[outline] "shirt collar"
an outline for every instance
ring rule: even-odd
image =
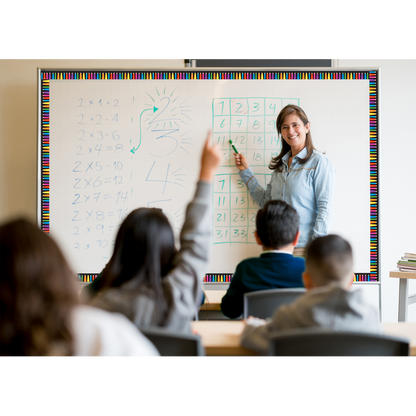
[[[306,146],[293,158],[302,158],[306,157],[307,153],[307,148]],[[291,157],[292,153],[292,151],[290,150],[282,157],[282,161],[285,162],[286,165],[288,160]]]
[[[262,251],[261,254],[272,253],[283,253],[292,255],[294,254],[289,251],[279,250],[265,250],[267,251]]]
[[[306,146],[294,157],[297,158],[302,158],[306,157],[307,153],[307,148]]]
[[[290,150],[282,157],[282,161],[287,162],[291,155],[291,150]]]

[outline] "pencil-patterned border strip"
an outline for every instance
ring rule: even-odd
[[[203,281],[205,283],[227,283],[231,282],[233,275],[233,273],[224,273],[226,274],[219,273],[215,273],[213,274],[206,274]]]
[[[91,282],[100,275],[98,274],[88,274],[80,273],[82,274],[78,274],[79,280],[82,282]]]
[[[342,80],[369,79],[371,71],[355,71],[327,72],[329,71],[319,72],[300,71],[294,72],[256,72],[238,71],[216,72],[212,71],[206,72],[199,71],[185,72],[177,72],[163,71],[159,72],[149,71],[129,71],[107,72],[98,71],[90,72],[86,71],[66,72],[55,72],[42,71],[41,76],[41,80],[235,80],[301,80]]]
[[[198,70],[172,71],[71,71],[41,70],[42,92],[42,180],[41,225],[43,230],[49,234],[49,215],[50,211],[49,202],[49,80],[125,80],[249,80],[369,80],[369,110],[370,178],[370,273],[356,273],[354,281],[378,281],[379,269],[379,225],[378,206],[379,184],[378,173],[379,169],[378,152],[378,70],[350,71],[343,70],[339,71],[261,71],[204,71]],[[92,281],[96,275],[91,275],[80,274],[81,281],[86,276],[91,276]]]
[[[42,90],[41,113],[42,122],[41,133],[41,178],[42,185],[41,192],[41,229],[45,232],[49,234],[50,230],[50,169],[49,158],[50,154],[49,139],[50,114],[49,99],[50,99],[49,92],[50,91],[49,84],[49,80],[42,80],[41,92]]]
[[[378,98],[378,76],[377,71],[369,71],[369,117],[370,139],[370,281],[378,281],[379,264],[378,260],[379,248],[378,228],[379,223],[378,212],[378,198],[379,192],[378,169]]]

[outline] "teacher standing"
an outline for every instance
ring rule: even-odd
[[[235,154],[235,164],[240,171],[239,173],[254,200],[262,207],[266,202],[272,199],[279,199],[288,203],[297,210],[300,217],[300,236],[298,244],[294,251],[295,255],[305,255],[305,249],[310,242],[317,237],[326,235],[331,217],[335,174],[335,170],[330,160],[323,154],[315,149],[312,140],[310,129],[310,123],[305,113],[300,107],[293,105],[288,105],[282,109],[277,118],[276,123],[277,132],[282,136],[282,149],[279,155],[271,159],[269,167],[272,171],[270,182],[264,190],[253,173],[245,156],[240,153]]]

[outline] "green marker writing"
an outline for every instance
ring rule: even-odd
[[[231,139],[230,138],[229,142],[231,145],[236,154],[238,154],[238,151],[234,145]]]
[[[147,111],[152,110],[152,109],[146,109],[142,111],[139,118],[140,134],[140,139],[139,143],[137,147],[133,147],[130,151],[131,153],[135,154],[135,153],[139,148],[141,144],[142,138],[141,123],[141,119],[144,112]],[[153,106],[153,113],[157,111],[159,109],[154,106]]]

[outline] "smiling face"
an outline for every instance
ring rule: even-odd
[[[305,146],[306,139],[306,135],[310,127],[310,122],[305,125],[295,112],[286,116],[283,121],[280,132],[283,138],[287,144],[291,146],[292,150],[297,149],[298,151],[302,150]]]

